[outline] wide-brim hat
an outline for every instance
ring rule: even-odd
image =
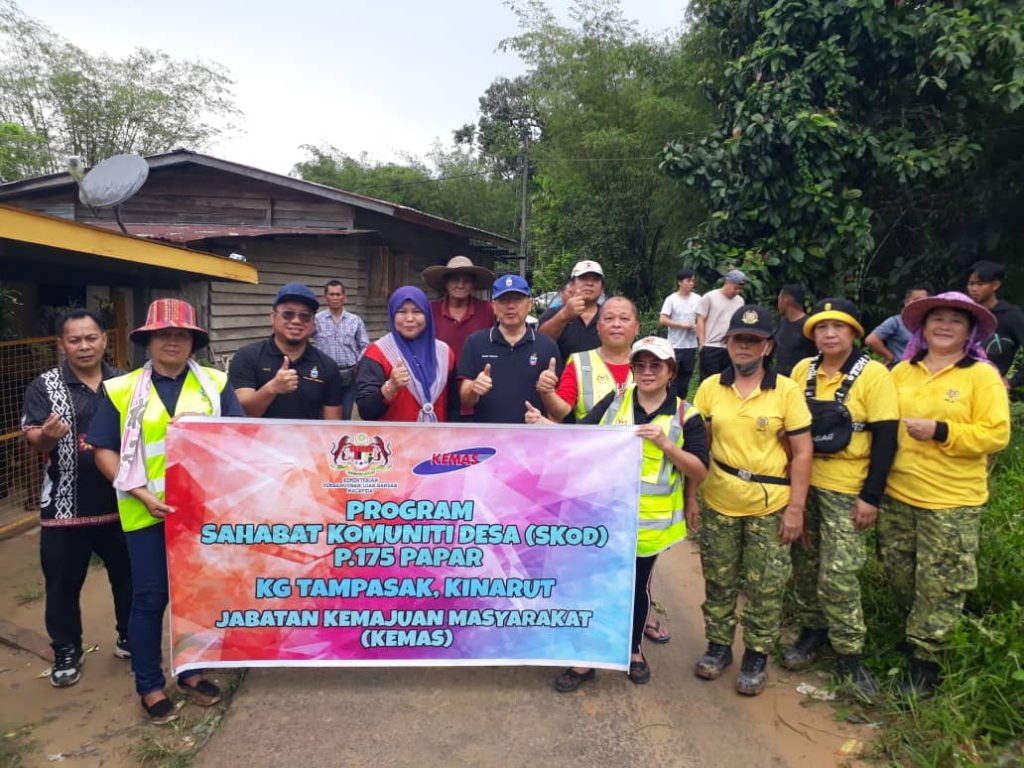
[[[153,301],[148,308],[145,323],[131,332],[129,338],[134,342],[146,344],[152,332],[170,328],[178,328],[190,331],[193,337],[193,350],[207,346],[209,342],[209,334],[197,324],[197,319],[195,310],[191,304],[181,299],[165,298]]]
[[[856,333],[858,338],[862,338],[864,334],[864,329],[861,323],[859,310],[853,302],[844,298],[824,298],[815,304],[810,314],[805,321],[802,331],[806,339],[814,340],[813,330],[818,323],[828,320],[835,320],[850,326]]]
[[[998,323],[993,313],[985,307],[975,302],[968,296],[959,292],[951,291],[912,301],[904,307],[901,316],[904,324],[910,332],[915,332],[922,328],[927,314],[934,309],[941,308],[951,308],[967,312],[971,315],[978,330],[978,339],[985,339],[992,335],[996,330]]]
[[[459,255],[450,259],[446,265],[436,265],[428,267],[422,271],[422,279],[427,286],[439,293],[444,293],[446,289],[445,283],[449,276],[461,274],[471,275],[476,289],[481,289],[493,283],[496,278],[495,273],[483,267],[477,266],[467,257]]]

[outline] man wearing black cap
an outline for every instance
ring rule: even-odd
[[[320,304],[312,290],[300,283],[291,283],[282,287],[275,298],[271,317],[273,334],[268,339],[250,344],[237,351],[230,364],[229,378],[247,415],[253,417],[338,420],[342,418],[343,386],[337,367],[332,359],[309,344],[314,328],[314,316]]]

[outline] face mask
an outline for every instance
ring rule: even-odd
[[[733,365],[738,374],[745,376],[750,376],[754,374],[759,370],[763,363],[763,358],[758,358],[756,359],[744,364],[733,363]]]

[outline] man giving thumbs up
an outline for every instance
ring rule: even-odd
[[[475,332],[467,339],[458,367],[462,406],[474,408],[473,421],[480,423],[524,423],[524,400],[543,412],[544,408],[538,389],[552,377],[556,382],[561,370],[561,362],[557,346],[553,340],[528,327],[526,321],[531,304],[529,284],[521,276],[501,275],[495,282],[492,291],[492,305],[499,324],[489,330]]]

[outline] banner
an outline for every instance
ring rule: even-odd
[[[176,511],[165,519],[170,586],[172,667],[176,673],[190,669],[237,666],[570,665],[626,670],[629,662],[641,446],[631,427],[450,425],[187,418],[168,426],[166,497]]]

